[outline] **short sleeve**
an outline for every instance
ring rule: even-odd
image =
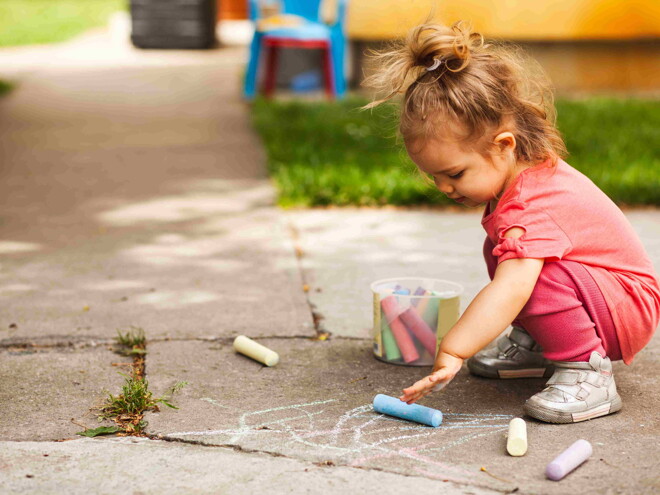
[[[514,258],[529,258],[544,259],[548,261],[559,261],[572,250],[572,244],[566,234],[546,211],[536,208],[522,201],[512,200],[503,205],[496,221],[495,231],[497,242],[492,252],[493,256],[498,257],[498,263]],[[518,238],[504,238],[504,234],[513,227],[524,229],[524,234]]]

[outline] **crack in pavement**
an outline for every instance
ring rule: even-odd
[[[247,454],[260,454],[275,458],[283,458],[308,463],[317,467],[322,468],[340,467],[365,471],[370,471],[381,472],[411,478],[440,479],[436,476],[428,476],[423,473],[417,474],[412,474],[400,472],[379,467],[372,467],[339,463],[332,460],[314,462],[301,458],[272,451],[246,448],[242,446],[234,444],[216,444],[195,440],[173,437],[161,434],[147,435],[150,440],[192,445],[211,448],[220,448]],[[462,483],[456,480],[442,479],[441,481],[450,481],[460,486],[478,488],[487,488],[494,491],[502,493],[512,493],[511,487],[504,488],[493,486],[484,485],[480,483]]]
[[[112,339],[92,337],[54,336],[46,337],[0,339],[0,352],[4,351],[25,350],[33,349],[54,350],[60,349],[75,350],[105,346],[116,346],[116,340]],[[231,345],[236,337],[217,337],[207,336],[205,337],[184,337],[172,338],[168,337],[150,338],[149,341],[153,343],[180,342],[199,342],[220,343]],[[318,338],[307,335],[296,335],[280,336],[262,336],[252,337],[256,339],[289,340],[318,340]],[[341,340],[370,341],[370,338],[347,336],[337,336],[332,339]],[[321,333],[326,333],[322,329]]]
[[[310,311],[317,336],[315,340],[327,340],[332,334],[323,326],[322,322],[325,318],[323,314],[318,311],[316,306],[311,300],[309,296],[310,285],[302,261],[304,254],[299,242],[300,236],[299,230],[291,223],[287,222],[294,247],[294,251],[297,263],[303,284],[303,290]]]

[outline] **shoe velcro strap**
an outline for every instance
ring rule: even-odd
[[[588,383],[596,387],[604,386],[606,379],[607,378],[593,373],[588,373],[586,377],[582,381],[586,383]]]
[[[536,343],[532,337],[524,330],[514,326],[509,335],[510,340],[515,343],[519,346],[529,350],[533,348]]]
[[[585,400],[589,397],[590,393],[591,392],[583,388],[580,388],[580,390],[575,397],[580,400]]]
[[[562,372],[555,373],[549,380],[546,385],[553,385],[557,384],[566,385],[574,385],[578,383],[580,377],[580,373],[576,371],[560,371]]]
[[[520,352],[519,350],[519,346],[515,342],[511,342],[511,345],[507,348],[501,353],[505,358],[511,358],[516,356]]]
[[[546,388],[545,390],[548,391],[552,390],[562,392],[564,401],[569,397],[577,398],[580,393],[583,389],[581,389],[579,385],[570,385],[558,384]]]

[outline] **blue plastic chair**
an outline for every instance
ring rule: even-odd
[[[346,5],[348,0],[337,0],[338,11],[334,25],[326,25],[320,18],[319,8],[322,0],[278,0],[281,13],[297,15],[304,19],[301,25],[294,27],[282,27],[260,31],[256,28],[260,13],[259,0],[248,0],[250,18],[255,24],[255,33],[251,44],[250,55],[244,86],[244,97],[252,100],[256,94],[258,69],[262,53],[267,52],[268,70],[265,90],[267,95],[272,92],[277,61],[277,47],[317,48],[329,45],[325,62],[329,67],[330,81],[326,76],[326,91],[339,99],[344,96],[346,91],[345,62],[346,45],[345,26]],[[271,50],[264,50],[264,46],[271,46]]]

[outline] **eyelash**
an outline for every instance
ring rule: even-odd
[[[449,176],[450,178],[455,179],[459,178],[463,175],[463,171],[461,171],[456,174]]]

